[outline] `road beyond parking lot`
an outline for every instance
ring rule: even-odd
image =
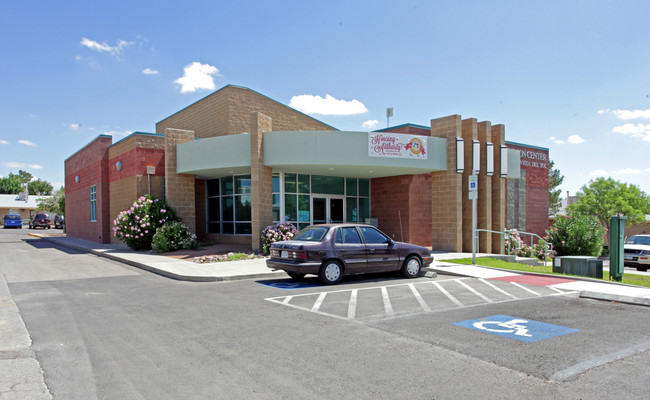
[[[390,275],[355,276],[334,287],[323,287],[310,278],[298,289],[290,279],[266,278],[214,283],[179,282],[88,254],[71,251],[18,233],[10,239],[0,233],[0,249],[8,261],[0,267],[31,337],[33,353],[43,369],[44,381],[55,399],[138,399],[219,398],[240,399],[371,398],[456,399],[553,398],[574,399],[645,398],[650,355],[642,348],[650,339],[647,329],[650,308],[578,298],[574,292],[525,283],[515,284],[502,280],[444,276],[406,280]],[[579,331],[530,343],[453,324],[498,315],[546,323]]]

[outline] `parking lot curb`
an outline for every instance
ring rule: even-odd
[[[621,295],[602,293],[593,292],[589,291],[581,291],[579,298],[587,298],[597,300],[616,302],[635,305],[648,306],[650,307],[650,298],[644,298]]]
[[[30,233],[29,235],[40,238],[61,246],[81,251],[122,263],[169,278],[182,281],[199,282],[213,282],[232,281],[248,279],[255,279],[277,277],[278,273],[269,273],[245,274],[226,276],[200,276],[180,274],[165,270],[148,264],[126,259],[122,257],[112,254],[106,251],[91,249],[81,246],[77,246],[73,244],[52,240],[46,236]]]

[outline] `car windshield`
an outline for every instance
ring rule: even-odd
[[[5,215],[4,219],[7,220],[19,220],[21,219],[19,215]]]
[[[626,244],[639,245],[650,245],[650,236],[632,236],[624,243]]]
[[[320,242],[329,229],[328,227],[308,227],[299,232],[297,235],[292,238],[292,240],[305,241],[309,241]]]
[[[45,214],[37,214],[35,218],[40,219],[45,219],[49,217]]]

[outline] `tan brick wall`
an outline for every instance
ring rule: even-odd
[[[492,230],[492,176],[487,176],[487,148],[486,143],[491,141],[491,123],[487,121],[479,122],[477,127],[478,133],[478,139],[481,143],[481,152],[480,173],[478,177],[477,223],[477,229]],[[492,234],[483,232],[479,232],[478,252],[488,253],[492,253]]]
[[[229,85],[202,99],[156,124],[156,133],[164,133],[167,128],[191,130],[195,132],[195,137],[202,138],[250,132],[252,128],[249,113],[257,111],[269,116],[273,121],[273,127],[275,131],[293,130],[335,130],[335,129],[319,121],[247,88]]]
[[[492,209],[491,213],[492,219],[492,230],[497,231],[502,231],[505,229],[506,211],[506,193],[505,178],[500,177],[501,155],[500,146],[505,143],[505,126],[500,124],[491,126],[491,139],[495,149],[494,158],[495,173],[492,180]],[[501,253],[501,247],[502,239],[501,235],[494,234],[492,241],[492,253]]]
[[[194,175],[177,174],[177,154],[176,149],[178,144],[194,140],[194,132],[180,129],[165,129],[165,143],[166,141],[165,155],[166,199],[168,204],[176,210],[177,214],[192,233],[196,233],[195,191],[195,179]]]
[[[456,251],[462,251],[462,223],[461,190],[462,174],[456,173],[456,137],[461,137],[461,115],[453,115],[431,120],[431,136],[445,138],[447,139],[447,170],[431,173],[432,201],[432,250]]]
[[[468,184],[469,176],[472,175],[472,140],[478,140],[477,121],[474,117],[468,119],[462,120],[462,137],[464,140],[464,153],[465,157],[464,162],[465,167],[462,176],[462,220],[463,252],[472,252],[472,202],[469,198],[469,191]]]
[[[251,185],[252,189],[251,196],[252,215],[251,213],[252,231],[251,246],[253,250],[261,250],[261,234],[263,229],[267,226],[271,225],[273,221],[272,212],[272,168],[268,167],[264,165],[264,148],[263,144],[264,132],[268,132],[272,130],[272,120],[267,116],[259,112],[251,112],[249,116],[251,129],[250,131],[251,147]]]

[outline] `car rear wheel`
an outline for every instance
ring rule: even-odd
[[[322,265],[318,275],[321,282],[325,284],[331,285],[339,283],[342,279],[343,275],[343,267],[338,261],[334,260],[329,260]]]
[[[640,271],[644,272],[647,271],[648,267],[637,267],[637,270]]]
[[[421,270],[422,264],[420,260],[417,256],[412,255],[408,257],[405,261],[401,270],[402,275],[406,278],[414,278],[418,276]]]
[[[287,272],[288,276],[294,280],[302,280],[305,276],[305,274],[303,273],[291,272]]]

